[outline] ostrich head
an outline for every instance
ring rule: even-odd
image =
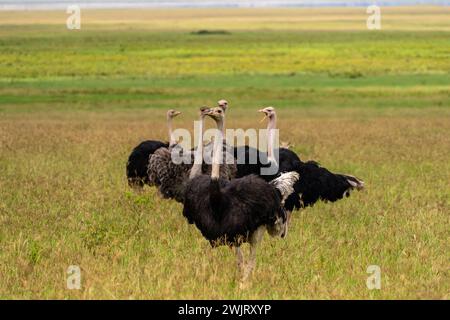
[[[167,119],[172,119],[177,116],[181,114],[181,112],[171,109],[167,111]]]
[[[275,108],[270,106],[271,107],[268,107],[258,110],[258,112],[264,113],[265,116],[264,117],[261,121],[261,122],[265,120],[267,117],[270,121],[271,120],[276,116]]]
[[[208,115],[209,115],[211,108],[208,107],[208,106],[204,106],[199,109],[200,113],[200,117],[201,115],[202,117]]]
[[[223,99],[222,99],[218,101],[218,107],[222,108],[223,111],[226,111],[228,107],[228,101]]]
[[[217,122],[222,122],[225,117],[225,110],[221,107],[216,107],[209,109],[209,112],[206,114],[209,116]]]

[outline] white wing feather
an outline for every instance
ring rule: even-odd
[[[282,198],[282,202],[284,203],[288,196],[294,192],[294,185],[299,179],[300,178],[299,173],[298,173],[294,171],[290,171],[292,172],[283,173],[277,178],[271,181],[270,180],[270,184],[280,191]]]

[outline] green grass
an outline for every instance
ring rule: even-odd
[[[331,77],[324,75],[301,75],[215,76],[176,78],[105,78],[32,80],[2,80],[0,110],[10,113],[60,110],[119,111],[153,108],[184,108],[195,105],[201,105],[208,101],[213,101],[222,95],[233,101],[238,100],[241,107],[250,107],[273,104],[280,108],[308,108],[323,107],[327,109],[356,108],[363,105],[369,108],[383,109],[396,108],[444,108],[450,104],[447,81],[447,75],[434,74],[430,75],[397,75],[362,77],[355,79],[344,77]],[[333,94],[333,100],[328,99]]]
[[[0,75],[12,78],[35,77],[102,76],[106,77],[141,76],[194,76],[207,75],[321,73],[329,74],[333,76],[346,75],[353,77],[377,74],[448,72],[450,68],[447,32],[422,32],[410,33],[391,31],[382,33],[372,32],[333,32],[327,33],[314,31],[290,32],[269,31],[261,33],[255,32],[236,31],[229,35],[216,35],[200,36],[185,32],[119,31],[108,31],[87,30],[79,32],[43,32],[22,38],[7,36],[2,39],[1,46],[7,48],[1,52]],[[16,27],[15,33],[22,31],[20,27]]]
[[[426,21],[427,28],[375,32],[343,30],[262,30],[263,26],[251,27],[252,20],[243,20],[234,25],[234,20],[228,17],[216,30],[229,30],[229,34],[192,34],[204,28],[170,29],[170,21],[156,31],[145,25],[84,24],[81,32],[69,32],[56,23],[0,25],[0,260],[0,298],[50,298],[65,299],[128,298],[333,299],[449,298],[449,247],[448,234],[450,199],[450,137],[449,31],[429,30],[430,21]],[[365,180],[367,189],[335,204],[323,204],[295,213],[287,240],[264,238],[257,260],[257,268],[245,291],[238,289],[234,253],[226,247],[212,250],[196,228],[186,223],[179,204],[160,199],[154,189],[147,188],[143,194],[135,194],[127,187],[124,169],[129,151],[143,139],[166,139],[165,110],[172,107],[184,111],[174,125],[191,129],[198,107],[225,97],[231,102],[226,125],[233,128],[262,128],[256,109],[272,104],[278,109],[281,140],[289,142],[302,159],[315,159],[333,171],[351,173]],[[373,264],[381,266],[382,290],[372,292],[366,288],[366,268]],[[73,264],[82,268],[82,290],[66,290],[66,269]],[[273,19],[283,19],[278,10]]]

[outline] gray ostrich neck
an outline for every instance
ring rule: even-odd
[[[172,122],[172,117],[168,116],[167,121],[168,130],[169,136],[169,146],[172,146],[176,144],[176,141],[173,133]]]
[[[199,129],[199,133],[197,149],[195,150],[194,159],[194,163],[191,169],[189,178],[191,179],[197,176],[201,175],[202,171],[203,155],[203,131],[204,121],[204,117],[203,113],[200,117]]]
[[[275,137],[276,121],[276,114],[274,114],[269,118],[268,127],[267,125],[268,135],[268,160],[271,162],[275,162],[276,164],[276,160],[274,156],[274,146],[275,140],[274,142]]]
[[[213,157],[213,161],[212,165],[211,178],[216,180],[219,179],[220,175],[220,166],[222,161],[223,143],[223,138],[224,122],[222,118],[220,118],[220,119],[216,121],[217,126],[217,130],[215,140],[214,138]]]

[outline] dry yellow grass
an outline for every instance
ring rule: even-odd
[[[100,27],[105,28],[109,26],[114,29],[145,28],[151,30],[175,30],[210,29],[239,30],[335,30],[362,31],[367,30],[366,23],[368,15],[365,7],[351,8],[338,8],[299,8],[277,9],[149,9],[135,10],[131,9],[121,10],[82,10],[82,24],[91,28]],[[450,31],[450,8],[445,6],[416,6],[414,7],[382,7],[382,29],[388,31],[402,30]],[[8,12],[0,11],[0,25],[64,25],[68,16],[64,11],[14,11]]]
[[[450,178],[449,114],[440,110],[385,111],[381,113],[353,110],[340,111],[332,117],[328,111],[279,110],[281,139],[290,142],[303,159],[316,159],[334,171],[352,172],[366,181],[367,190],[335,204],[322,204],[295,215],[289,237],[284,241],[271,239],[266,235],[259,253],[257,269],[247,291],[236,288],[233,253],[227,248],[212,250],[196,229],[185,222],[178,204],[159,199],[152,188],[140,196],[129,193],[124,176],[124,165],[129,150],[144,137],[164,139],[163,111],[149,110],[136,113],[93,114],[87,113],[8,115],[1,120],[1,198],[0,213],[2,250],[0,297],[7,298],[236,298],[333,298],[448,298],[448,241],[449,205],[448,182]],[[231,108],[228,118],[229,127],[263,127],[248,109]],[[380,265],[382,272],[382,291],[370,291],[365,287],[366,267],[371,264]],[[71,263],[82,267],[82,291],[66,290],[66,269]],[[190,128],[196,112],[186,108],[184,116],[176,120],[176,125]]]
[[[82,32],[69,32],[65,27],[66,12],[0,12],[0,277],[0,298],[112,299],[181,298],[218,299],[341,299],[450,298],[448,225],[450,221],[450,134],[448,34],[450,21],[448,7],[417,7],[413,8],[383,8],[383,32],[351,32],[365,29],[366,9],[212,10],[170,10],[82,11]],[[257,268],[247,290],[237,288],[234,254],[227,248],[212,250],[195,227],[187,224],[177,203],[160,199],[151,187],[140,195],[130,192],[125,179],[125,163],[132,148],[144,139],[166,139],[164,111],[174,107],[184,112],[175,122],[176,127],[191,128],[198,107],[224,97],[231,101],[226,124],[231,128],[263,128],[255,109],[272,103],[278,109],[281,140],[290,143],[303,160],[314,159],[333,171],[354,174],[366,181],[367,189],[335,204],[322,204],[295,214],[287,240],[264,238],[257,260]],[[366,288],[367,266],[375,264],[381,267],[382,289],[371,291]],[[80,265],[82,272],[82,290],[67,290],[67,266]],[[231,33],[201,36],[190,32],[201,29],[227,29]]]

